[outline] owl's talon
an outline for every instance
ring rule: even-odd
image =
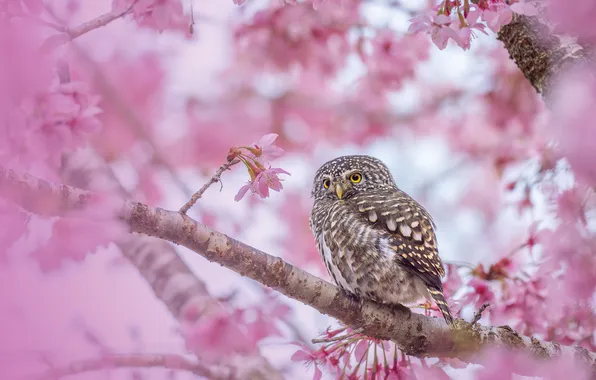
[[[351,309],[352,308],[356,308],[359,310],[361,310],[363,304],[363,300],[355,294],[347,292],[348,291],[341,290],[345,297],[349,300]]]

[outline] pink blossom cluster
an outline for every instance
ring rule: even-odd
[[[235,197],[235,201],[240,201],[249,190],[253,193],[265,198],[269,196],[269,189],[279,192],[283,187],[279,174],[291,174],[280,168],[272,168],[268,163],[272,160],[281,157],[284,153],[283,149],[273,144],[279,135],[275,134],[267,134],[257,142],[250,146],[231,148],[228,157],[228,161],[240,160],[246,167],[250,176],[250,181],[240,189]]]
[[[88,82],[79,78],[71,79],[66,64],[66,75],[62,75],[64,63],[56,53],[42,48],[48,34],[36,17],[45,9],[43,3],[31,0],[23,2],[8,1],[2,4],[7,8],[2,14],[3,20],[0,24],[0,55],[11,59],[2,59],[0,65],[0,164],[7,169],[25,170],[44,179],[59,182],[63,156],[89,145],[89,140],[102,130],[100,101],[101,97]],[[82,261],[86,254],[121,237],[124,230],[109,195],[103,195],[97,199],[89,199],[85,207],[68,213],[62,213],[59,218],[38,217],[36,223],[48,225],[51,231],[49,238],[41,240],[40,244],[31,248],[29,252],[43,270],[54,270],[60,268],[65,260]],[[3,255],[12,248],[19,238],[30,233],[32,215],[3,201],[0,209],[3,234],[0,239]],[[41,209],[54,211],[57,207],[56,202],[41,195],[33,202]]]
[[[259,343],[268,337],[283,336],[277,325],[286,320],[289,316],[290,310],[288,306],[281,302],[274,292],[266,291],[264,301],[247,307],[229,309],[218,305],[212,308],[218,311],[202,315],[194,304],[184,310],[184,322],[182,328],[182,332],[186,340],[186,345],[189,350],[196,352],[201,359],[209,363],[217,363],[232,355],[257,353]]]
[[[382,94],[389,91],[398,91],[406,80],[414,77],[417,65],[429,58],[429,44],[420,36],[409,35],[400,36],[392,29],[380,29],[370,41],[362,38],[357,48],[361,59],[368,69],[368,73],[364,79],[362,86],[370,96],[375,92]],[[369,102],[379,101],[382,96],[372,98]],[[370,44],[370,49],[365,48]]]
[[[190,29],[190,17],[184,14],[181,0],[112,0],[112,8],[122,10],[132,8],[132,16],[139,26],[151,28],[161,32],[165,30],[176,30],[188,33]]]
[[[325,75],[334,74],[342,66],[344,61],[351,50],[348,34],[351,28],[359,22],[361,17],[358,11],[358,2],[349,0],[338,6],[330,2],[323,3],[315,10],[310,2],[303,2],[293,5],[276,5],[257,12],[248,24],[240,25],[235,32],[235,36],[238,59],[243,60],[248,59],[265,69],[284,70],[300,67],[304,69],[315,70]]]
[[[523,0],[514,1],[496,0],[485,0],[479,1],[475,4],[467,0],[443,0],[440,4],[424,13],[413,18],[409,29],[410,33],[424,33],[430,35],[434,44],[442,50],[446,47],[449,40],[453,40],[458,45],[465,50],[470,48],[471,40],[474,36],[474,30],[487,34],[485,30],[486,25],[492,31],[497,33],[501,27],[510,23],[514,13],[526,15],[535,15],[537,11],[533,5]]]
[[[449,379],[449,377],[439,365],[430,365],[423,360],[414,363],[410,358],[398,349],[394,343],[386,341],[380,341],[355,333],[351,328],[345,328],[327,329],[319,339],[324,342],[321,348],[314,350],[302,344],[294,342],[299,348],[292,356],[292,361],[301,362],[314,367],[313,380],[319,380],[323,378],[323,370],[332,374],[336,378],[341,378],[357,380],[362,378],[392,380],[421,378],[433,380]]]

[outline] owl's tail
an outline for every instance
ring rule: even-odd
[[[449,326],[453,325],[454,321],[449,308],[442,291],[435,289],[431,289],[427,289],[435,301],[445,320]]]

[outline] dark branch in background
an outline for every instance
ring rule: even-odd
[[[463,361],[482,364],[484,359],[477,354],[485,347],[502,347],[541,359],[566,358],[587,366],[596,376],[596,355],[579,346],[563,346],[556,343],[541,341],[533,337],[523,336],[507,326],[492,327],[456,320],[455,328],[451,331],[443,320],[405,311],[392,309],[366,301],[360,309],[355,309],[352,302],[333,285],[286,262],[211,229],[180,213],[151,207],[138,202],[122,201],[120,218],[130,226],[131,231],[156,237],[182,245],[217,263],[316,309],[371,337],[395,342],[404,353],[419,357],[456,357]],[[28,175],[22,174],[0,167],[0,195],[35,213],[58,212],[82,207],[94,198],[91,193],[64,185],[55,185]],[[525,367],[518,370],[521,375],[533,375],[538,369]],[[46,202],[39,202],[39,196],[46,200],[51,199],[61,209],[49,208]]]
[[[126,15],[132,11],[133,3],[128,7],[124,9],[115,9],[105,14],[101,15],[94,19],[86,22],[68,30],[67,32],[72,40],[92,30],[99,28],[108,24]]]
[[[225,368],[215,372],[194,360],[189,359],[179,355],[167,354],[128,354],[124,355],[110,355],[95,359],[91,359],[75,362],[63,367],[53,368],[38,376],[29,377],[27,380],[60,380],[68,376],[73,376],[94,371],[124,368],[161,368],[189,372],[208,379],[219,380],[229,379],[232,375],[232,370]]]
[[[527,16],[515,14],[512,23],[503,26],[497,35],[497,39],[503,42],[511,58],[531,84],[542,96],[546,103],[549,103],[552,87],[558,76],[574,65],[589,61],[587,50],[568,37],[554,34],[552,27],[545,18],[537,16]]]

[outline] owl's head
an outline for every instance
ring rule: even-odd
[[[387,166],[380,160],[370,156],[362,155],[351,155],[349,156],[341,156],[325,163],[318,169],[314,177],[312,195],[316,199],[330,198],[333,199],[346,199],[360,192],[375,189],[390,188],[396,186],[393,178]]]

